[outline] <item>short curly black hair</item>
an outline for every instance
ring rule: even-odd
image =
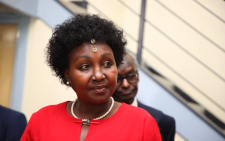
[[[79,46],[83,43],[90,43],[91,39],[95,39],[97,43],[98,42],[102,42],[107,43],[112,50],[114,55],[115,60],[117,67],[120,65],[123,59],[123,55],[125,54],[125,46],[127,42],[123,34],[123,31],[119,29],[114,25],[112,21],[109,21],[105,19],[101,18],[97,15],[83,14],[79,14],[74,17],[70,18],[60,25],[57,25],[53,31],[53,33],[46,48],[46,53],[47,57],[46,61],[53,71],[55,76],[59,77],[61,83],[65,85],[67,81],[64,75],[64,71],[69,68],[69,56],[71,51],[75,48]]]

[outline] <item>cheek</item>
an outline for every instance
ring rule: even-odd
[[[138,91],[138,85],[136,85],[135,89],[136,87],[136,91]]]
[[[136,85],[133,85],[134,92],[136,92],[137,94],[138,87],[137,83]]]
[[[116,87],[117,81],[117,77],[118,73],[117,75],[117,69],[115,68],[111,70],[108,72],[108,77],[110,85],[110,89],[114,92],[114,91]]]
[[[79,90],[83,91],[86,90],[86,87],[89,81],[89,74],[79,73],[81,72],[74,71],[70,78],[71,79],[70,82],[71,80],[71,85],[75,92],[78,93],[81,91]]]

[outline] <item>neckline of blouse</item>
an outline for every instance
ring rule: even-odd
[[[78,119],[71,116],[69,114],[67,111],[66,107],[68,102],[69,102],[71,101],[67,101],[65,102],[64,102],[60,104],[59,105],[58,110],[58,114],[64,119],[71,122],[78,122],[82,121],[82,119]],[[123,114],[125,114],[120,112],[124,110],[121,109],[123,109],[127,106],[124,105],[126,105],[125,103],[121,103],[120,107],[118,109],[115,114],[114,113],[111,117],[104,119],[100,120],[96,120],[92,119],[91,121],[100,123],[103,122],[107,121],[114,118],[115,117]]]

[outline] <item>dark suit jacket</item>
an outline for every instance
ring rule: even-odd
[[[20,113],[4,107],[0,106],[0,141],[19,141],[24,131],[27,124],[26,118],[25,118],[24,114]]]
[[[140,107],[144,109],[149,112],[156,121],[158,124],[162,138],[163,141],[174,141],[175,129],[175,120],[171,117],[164,114],[160,111],[153,108],[147,106],[139,102],[138,103],[138,107]]]

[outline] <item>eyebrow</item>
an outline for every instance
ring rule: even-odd
[[[91,57],[87,55],[82,55],[84,56],[79,56],[75,61],[75,62],[79,59],[81,58],[85,58],[90,59]]]
[[[108,53],[104,53],[100,55],[102,56],[101,57],[108,55],[111,55],[109,56],[113,57],[112,54]]]

